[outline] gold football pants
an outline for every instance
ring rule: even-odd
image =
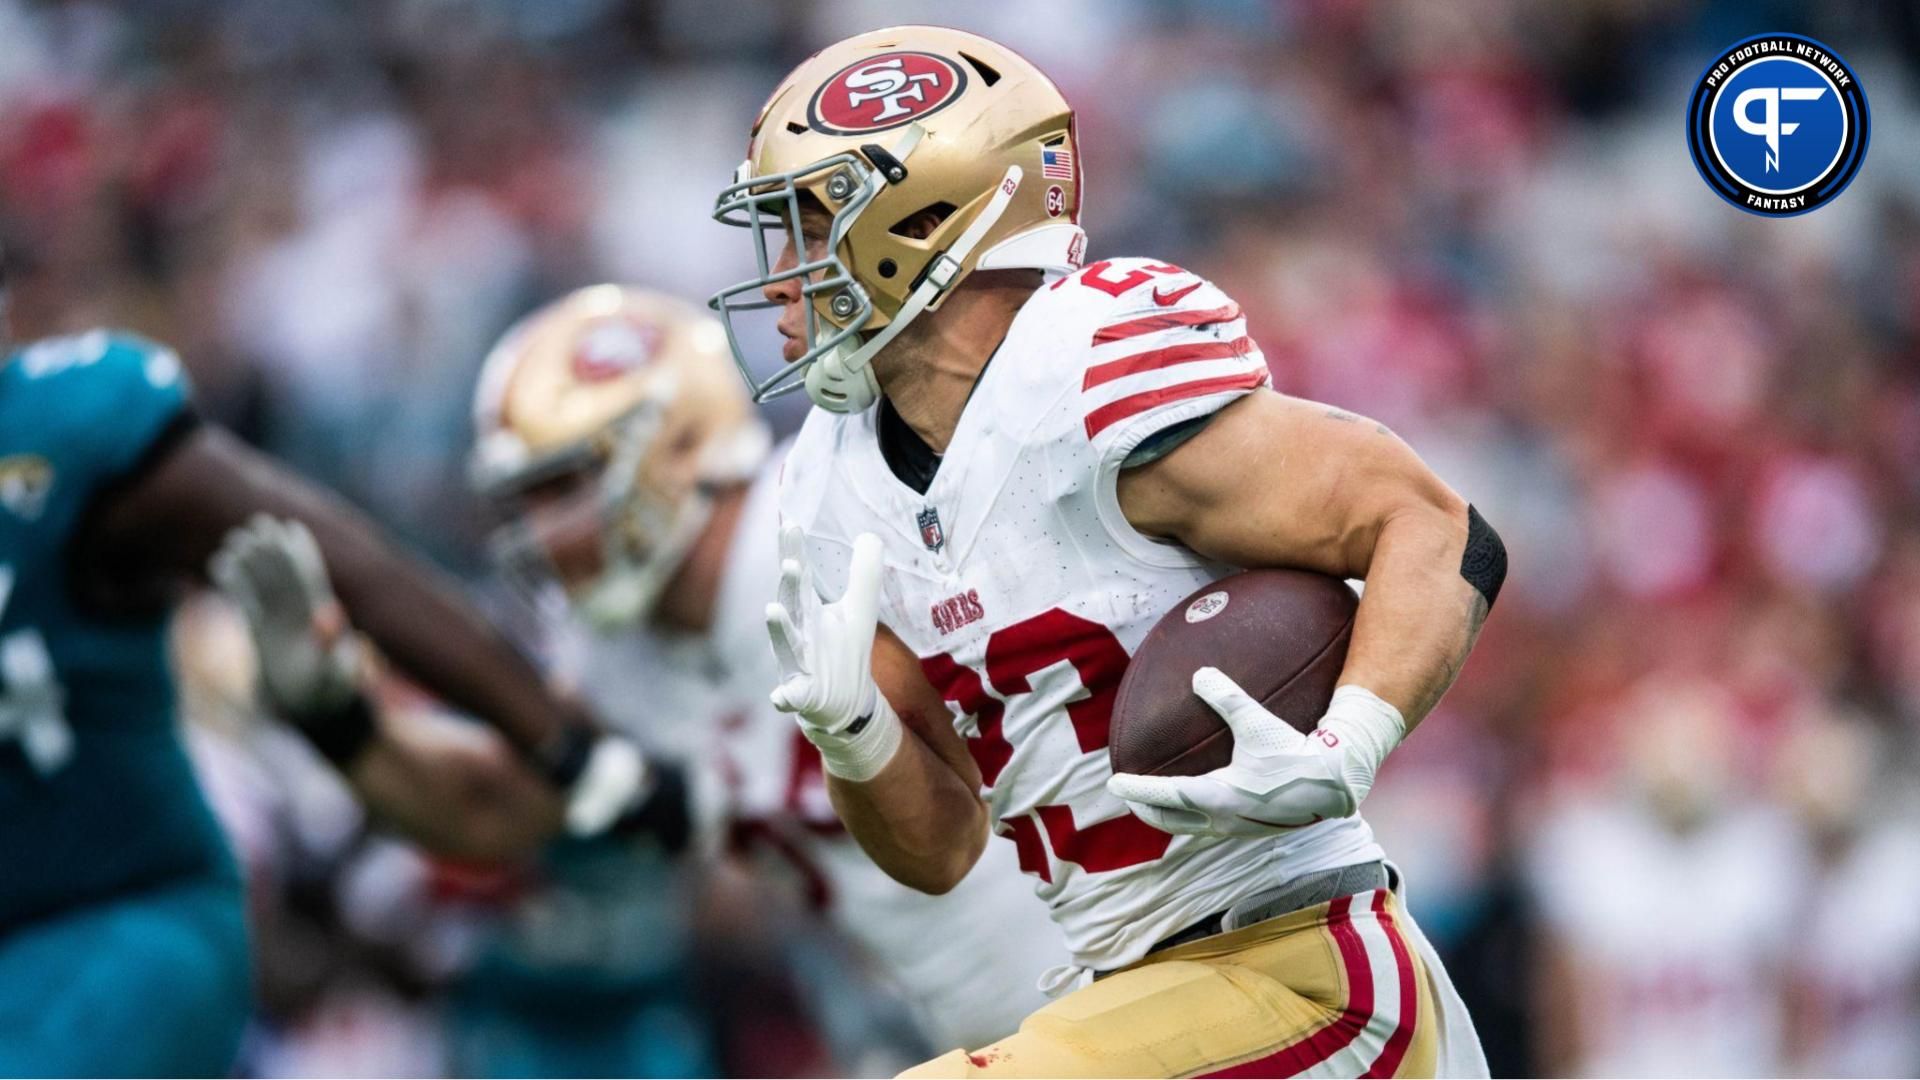
[[[1404,915],[1391,891],[1381,889],[1342,898],[1165,950],[1061,998],[1028,1017],[1018,1032],[978,1051],[955,1051],[903,1073],[902,1077],[1433,1077],[1438,1045],[1436,1008],[1426,966],[1403,930]]]

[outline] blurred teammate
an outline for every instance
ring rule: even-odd
[[[730,366],[723,332],[712,317],[690,304],[638,289],[602,286],[579,291],[530,316],[504,338],[485,366],[476,399],[476,480],[510,516],[498,546],[536,591],[563,589],[575,621],[580,687],[601,720],[706,774],[689,788],[720,793],[699,815],[710,829],[723,817],[732,837],[797,860],[822,888],[828,920],[900,986],[931,1038],[979,1040],[1038,1005],[1033,976],[1065,955],[1057,931],[1014,873],[1010,854],[937,898],[890,881],[840,828],[828,803],[818,754],[766,700],[779,675],[763,633],[764,604],[778,575],[776,488],[780,460]]]
[[[1787,815],[1742,796],[1735,771],[1734,704],[1721,689],[1702,683],[1661,679],[1649,681],[1622,706],[1622,723],[1659,734],[1659,738],[1628,738],[1618,789],[1564,801],[1543,815],[1533,846],[1530,871],[1548,934],[1541,985],[1547,1004],[1541,1027],[1545,1069],[1551,1074],[1601,1076],[1781,1076],[1786,1031],[1782,992],[1791,943],[1804,931],[1797,906],[1809,867],[1799,835]]]
[[[359,515],[194,418],[179,361],[171,351],[133,336],[98,331],[26,344],[0,360],[0,853],[0,1075],[221,1075],[231,1064],[249,998],[240,882],[186,762],[174,724],[174,689],[163,634],[175,586],[198,577],[227,531],[261,510],[307,521],[334,566],[348,610],[396,663],[437,693],[495,724],[548,777],[564,787],[585,773],[593,804],[619,808],[642,797],[645,778],[629,767],[621,791],[607,768],[638,762],[631,747],[591,736],[577,711],[552,697],[533,668],[429,570],[396,554]],[[350,770],[392,767],[365,709],[351,693],[300,719],[309,738]]]
[[[1788,1075],[1893,1076],[1920,1074],[1920,908],[1903,900],[1920,894],[1920,824],[1908,792],[1889,800],[1887,739],[1862,716],[1820,714],[1802,720],[1775,754],[1781,793],[1811,836],[1812,864],[1790,945],[1786,1023]]]
[[[663,770],[703,851],[728,839],[785,856],[818,887],[830,921],[902,988],[928,1036],[938,1041],[981,1041],[1039,1005],[1034,974],[1065,957],[1056,929],[1016,876],[1010,853],[939,898],[890,881],[840,828],[829,806],[817,751],[766,700],[779,675],[763,633],[764,600],[779,572],[775,494],[779,461],[730,368],[720,326],[697,307],[643,290],[601,285],[572,294],[521,321],[491,354],[476,393],[475,481],[508,516],[494,546],[535,603],[565,621],[561,646],[597,716],[647,745],[651,755],[687,763],[686,774]],[[675,982],[691,930],[677,878],[654,853],[616,842],[570,845],[550,855],[536,887],[516,903],[504,932],[454,995],[455,1057],[463,1072],[576,1075],[711,1072],[698,1058],[667,1056],[685,1033],[663,1019],[684,996],[684,980]],[[283,625],[324,667],[328,646],[308,633],[328,605],[316,554],[283,532],[269,532],[258,554],[317,584],[246,605],[254,622]],[[298,712],[308,691],[293,689],[282,704]],[[396,734],[413,725],[390,717]]]
[[[1393,874],[1356,811],[1384,757],[1452,683],[1501,584],[1506,559],[1495,534],[1400,441],[1369,420],[1277,394],[1236,304],[1196,274],[1147,259],[1082,261],[1080,156],[1070,107],[1041,72],[999,44],[948,29],[903,26],[852,37],[809,58],[775,90],[751,128],[748,155],[716,216],[753,229],[760,275],[713,298],[730,325],[741,310],[778,309],[786,365],[754,386],[757,399],[804,387],[815,405],[784,466],[782,578],[768,620],[785,679],[774,698],[822,750],[833,803],[862,845],[898,879],[937,893],[967,875],[994,831],[1010,838],[1075,954],[1049,985],[1071,992],[989,1047],[932,1061],[915,1075],[1415,1075],[1485,1071],[1470,1024],[1436,959],[1395,899]],[[1338,694],[1310,737],[1265,712],[1215,669],[1201,668],[1193,685],[1234,730],[1234,763],[1202,778],[1112,776],[1106,746],[1109,711],[1130,651],[1176,599],[1236,566],[1297,566],[1367,581]]]

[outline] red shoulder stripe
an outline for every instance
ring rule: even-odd
[[[1168,312],[1145,316],[1103,328],[1094,333],[1091,344],[1097,345],[1182,326],[1198,326],[1230,321],[1240,318],[1241,310],[1235,302],[1226,306],[1212,309]]]
[[[1265,368],[1257,370],[1158,388],[1119,398],[1092,411],[1084,420],[1087,437],[1091,438],[1113,424],[1163,403],[1227,390],[1250,389],[1266,384],[1271,376]]]
[[[1188,362],[1228,358],[1249,355],[1255,348],[1249,335],[1229,341],[1205,341],[1182,344],[1136,354],[1088,367],[1083,378],[1083,391],[1126,376]]]

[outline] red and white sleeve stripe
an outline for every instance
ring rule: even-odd
[[[1142,314],[1097,329],[1091,337],[1092,360],[1085,370],[1081,388],[1087,438],[1104,443],[1134,445],[1160,427],[1217,409],[1229,401],[1271,381],[1265,359],[1248,334],[1240,307],[1209,286],[1195,307]],[[1196,283],[1176,296],[1182,298],[1205,283]]]

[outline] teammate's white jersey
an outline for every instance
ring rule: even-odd
[[[1844,852],[1812,874],[1805,912],[1793,940],[1792,976],[1807,996],[1799,1004],[1810,1011],[1804,1025],[1810,1038],[1798,1061],[1789,1062],[1790,1073],[1835,1076],[1910,1076],[1920,1071],[1920,906],[1906,900],[1920,893],[1920,824],[1905,816],[1868,827]]]
[[[1643,804],[1584,798],[1553,808],[1541,822],[1530,853],[1530,875],[1543,917],[1571,955],[1578,1036],[1575,1076],[1781,1076],[1784,1063],[1782,979],[1795,935],[1800,932],[1799,901],[1809,866],[1792,820],[1768,809],[1723,809],[1685,832],[1674,831]]]
[[[893,881],[867,857],[841,826],[828,800],[820,758],[790,717],[773,709],[767,698],[779,675],[765,629],[764,609],[775,590],[779,573],[776,456],[748,493],[727,560],[710,634],[671,634],[647,630],[578,639],[581,689],[603,719],[629,733],[650,750],[716,771],[727,794],[725,826],[738,847],[769,849],[792,862],[836,926],[906,993],[929,1037],[942,1047],[984,1044],[1015,1030],[1022,1018],[1045,1001],[1033,987],[1037,973],[1067,956],[1059,933],[1019,877],[1011,852],[993,852],[954,891],[931,897]]]
[[[1260,890],[1300,874],[1382,857],[1367,825],[1355,816],[1261,839],[1172,837],[1145,824],[1107,793],[1109,715],[1124,666],[1154,622],[1186,594],[1232,569],[1133,531],[1118,507],[1115,481],[1125,459],[1150,435],[1217,410],[1270,381],[1237,306],[1216,287],[1179,268],[1128,258],[1095,264],[1040,290],[1025,304],[978,382],[925,496],[895,477],[881,454],[875,408],[852,416],[813,410],[787,459],[781,493],[781,516],[805,530],[821,587],[830,599],[843,592],[853,538],[871,531],[886,545],[881,618],[919,658],[931,682],[955,707],[957,726],[982,771],[989,812],[1050,906],[1080,967],[1109,970],[1141,958],[1153,944]]]

